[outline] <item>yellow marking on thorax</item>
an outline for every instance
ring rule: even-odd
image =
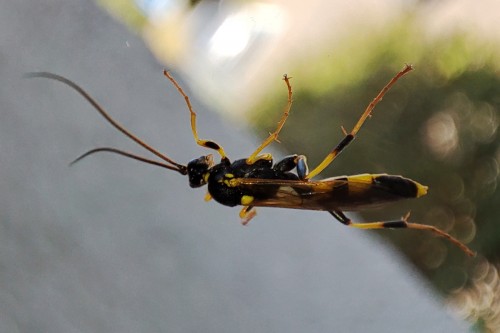
[[[245,195],[244,194],[241,198],[240,203],[241,201],[241,205],[247,206],[251,204],[253,202],[254,198],[253,196]]]
[[[208,172],[203,175],[203,180],[204,178],[205,183],[208,183],[208,179],[210,175],[210,173]]]

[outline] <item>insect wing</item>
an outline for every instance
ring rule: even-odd
[[[331,198],[330,194],[336,190],[340,190],[347,185],[347,181],[334,179],[327,181],[310,181],[290,180],[268,179],[240,178],[235,180],[236,185],[241,188],[244,193],[249,193],[254,199],[251,206],[264,207],[271,207],[290,208],[314,210],[323,210],[334,209],[331,199],[327,206],[324,201],[325,197]]]
[[[239,178],[234,180],[234,185],[240,187],[245,194],[253,196],[252,206],[291,208],[311,210],[341,210],[354,211],[369,207],[375,207],[403,199],[418,197],[426,193],[426,187],[404,177],[381,174],[374,175],[368,174],[335,177],[317,181],[308,181],[265,179]]]

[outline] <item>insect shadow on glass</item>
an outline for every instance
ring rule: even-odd
[[[318,180],[311,179],[319,175],[353,140],[378,103],[398,80],[413,69],[411,65],[407,65],[394,76],[368,105],[351,131],[347,132],[342,126],[344,137],[315,168],[309,171],[305,155],[289,155],[274,164],[272,154],[260,153],[278,137],[290,113],[293,95],[289,77],[285,74],[283,78],[287,88],[288,100],[277,127],[249,157],[233,161],[228,158],[222,146],[211,140],[200,139],[197,130],[196,114],[187,95],[169,72],[165,70],[164,74],[172,83],[184,99],[190,114],[190,120],[193,137],[198,145],[216,151],[220,156],[220,162],[215,163],[211,154],[201,156],[184,165],[176,162],[136,136],[115,120],[82,88],[72,81],[62,76],[48,72],[39,72],[27,73],[27,77],[52,79],[68,85],[81,95],[114,127],[160,159],[155,160],[111,147],[101,147],[90,150],[71,162],[71,165],[90,155],[99,152],[109,152],[175,171],[188,177],[190,187],[195,188],[207,185],[208,191],[205,200],[213,199],[219,203],[231,207],[239,205],[244,206],[239,214],[243,224],[247,224],[256,214],[255,207],[272,207],[326,211],[343,224],[352,227],[362,229],[412,229],[427,230],[447,239],[470,256],[475,256],[474,252],[456,238],[434,226],[409,222],[409,213],[397,220],[356,223],[345,215],[343,211],[358,211],[405,199],[421,197],[427,193],[428,187],[410,179],[398,175],[378,174],[365,174],[334,177]]]

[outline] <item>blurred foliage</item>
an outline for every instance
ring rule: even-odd
[[[441,39],[424,39],[411,22],[411,18],[404,18],[399,25],[379,36],[359,34],[348,38],[335,49],[335,54],[324,54],[315,59],[297,60],[296,66],[290,69],[294,91],[294,103],[291,116],[280,136],[281,148],[289,152],[308,155],[309,167],[315,167],[342,138],[341,125],[350,130],[368,104],[395,73],[407,62],[414,64],[415,70],[398,82],[374,111],[373,116],[358,134],[358,138],[321,176],[368,173],[402,174],[430,187],[429,195],[418,200],[405,202],[372,212],[363,213],[366,221],[398,218],[411,209],[413,221],[437,226],[467,243],[490,262],[500,262],[500,192],[498,188],[500,165],[500,143],[498,129],[500,118],[500,50],[471,36],[457,34]],[[477,259],[471,259],[444,239],[437,238],[428,233],[415,231],[379,231],[380,235],[394,243],[441,292],[449,293],[467,285]],[[267,100],[255,108],[253,122],[263,136],[274,129],[286,100],[286,89],[280,85],[272,100]]]
[[[453,293],[449,299],[449,305],[458,314],[470,321],[475,323],[474,328],[476,332],[498,332],[500,327],[500,280],[499,267],[492,264],[485,260],[480,260],[472,272],[471,283],[467,288],[463,288]]]
[[[116,19],[122,22],[130,28],[131,28],[135,31],[139,31],[145,23],[146,23],[147,19],[132,0],[95,0],[97,4],[103,8],[112,16]]]

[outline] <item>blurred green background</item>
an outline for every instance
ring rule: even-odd
[[[314,167],[342,138],[341,125],[350,130],[367,105],[394,74],[406,63],[414,64],[415,70],[399,81],[378,106],[359,134],[357,139],[321,176],[328,177],[335,175],[370,173],[401,174],[429,186],[429,194],[419,200],[406,202],[363,214],[366,221],[394,219],[412,210],[412,221],[434,225],[452,234],[479,253],[473,260],[445,240],[427,233],[411,231],[377,232],[379,236],[399,249],[448,301],[455,312],[475,323],[478,331],[494,331],[500,328],[500,284],[497,271],[500,260],[500,192],[498,188],[500,168],[500,138],[498,132],[500,113],[500,26],[485,26],[491,4],[469,5],[479,13],[463,8],[458,14],[456,5],[451,2],[439,6],[445,17],[454,15],[462,24],[426,30],[430,12],[434,14],[432,2],[416,2],[398,7],[398,11],[382,29],[356,28],[356,22],[364,21],[365,9],[361,8],[352,27],[344,27],[342,34],[326,33],[314,37],[320,41],[316,44],[305,44],[304,48],[316,47],[310,52],[294,52],[284,44],[281,60],[276,60],[293,79],[294,101],[291,116],[280,136],[280,148],[287,152],[307,155],[310,168]],[[286,89],[276,74],[268,83],[264,68],[252,75],[254,86],[262,86],[261,91],[252,91],[252,102],[238,104],[245,112],[235,123],[249,122],[262,138],[274,129],[286,101]],[[182,44],[196,38],[190,33],[183,35],[180,23],[179,30],[161,40],[156,38],[162,34],[151,33],[160,25],[151,23],[151,18],[132,1],[100,1],[101,4],[138,33],[142,33],[156,51],[166,42],[166,63],[182,64]],[[173,23],[192,19],[190,14],[205,1],[184,2]],[[231,102],[231,93],[217,97]],[[205,96],[207,103],[217,98]],[[276,41],[275,49],[280,47],[282,40]],[[316,24],[313,18],[305,26]],[[460,14],[469,19],[461,22]],[[242,97],[236,93],[234,99]],[[203,95],[203,90],[195,93]]]

